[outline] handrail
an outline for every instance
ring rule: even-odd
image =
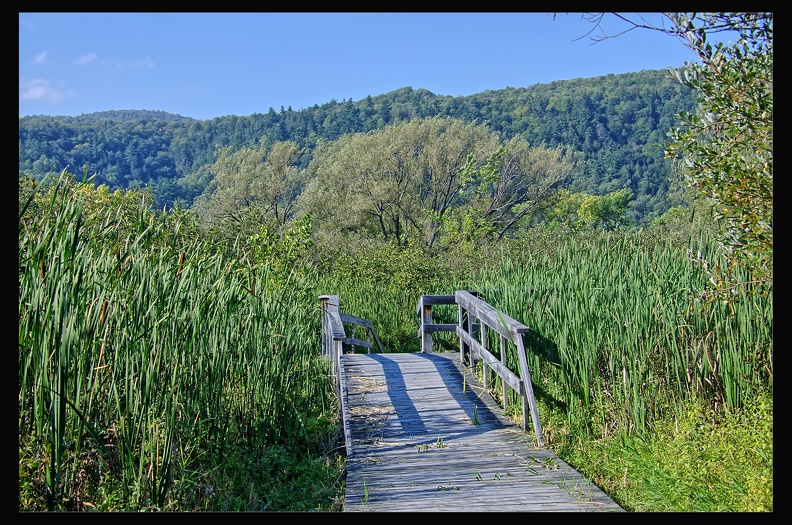
[[[381,354],[383,350],[382,346],[370,320],[339,311],[339,295],[321,295],[319,297],[322,307],[322,321],[321,352],[331,363],[332,374],[334,379],[334,387],[340,400],[341,416],[344,425],[345,445],[348,457],[352,455],[352,446],[351,433],[348,425],[346,380],[343,363],[344,345],[365,347],[370,354],[373,343],[369,340],[363,340],[354,337],[355,326],[361,326],[368,330],[369,336],[373,338]],[[353,324],[352,337],[347,337],[343,323]]]
[[[343,363],[343,346],[346,336],[339,308],[339,295],[323,295],[319,297],[322,309],[321,336],[321,354],[331,362],[331,373],[334,380],[334,388],[339,399],[340,405],[341,418],[343,425],[347,457],[352,455],[352,445],[351,432],[348,421],[346,380]]]
[[[476,291],[456,291],[454,295],[425,295],[418,300],[417,313],[420,319],[420,325],[418,335],[422,342],[422,353],[432,353],[432,332],[455,332],[460,340],[460,362],[472,368],[479,359],[501,378],[503,387],[502,397],[505,410],[508,400],[508,386],[516,391],[522,399],[522,429],[528,429],[528,412],[530,414],[538,446],[543,447],[544,443],[541,426],[534,396],[529,368],[524,345],[523,334],[530,331],[528,327],[496,309],[478,297]],[[458,324],[433,324],[432,319],[432,304],[455,304],[459,306]],[[506,347],[508,340],[516,346],[519,363],[519,376],[508,368],[506,361]],[[500,360],[487,350],[487,327],[500,334]],[[484,387],[488,385],[488,374],[484,373]]]
[[[352,337],[347,337],[344,342],[344,344],[356,346],[362,346],[367,348],[369,353],[370,353],[373,343],[367,340],[363,340],[355,338],[354,325],[361,326],[367,329],[369,334],[375,341],[381,354],[383,351],[382,346],[370,320],[344,313],[340,313],[340,321],[352,324],[353,328]]]
[[[434,324],[432,318],[432,305],[452,305],[456,304],[456,299],[454,295],[424,295],[420,297],[416,310],[417,314],[421,320],[418,332],[418,336],[421,340],[421,349],[423,353],[432,353],[433,339],[432,332],[448,331],[455,331],[457,324]]]

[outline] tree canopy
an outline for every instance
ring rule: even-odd
[[[317,148],[308,171],[310,180],[300,198],[300,209],[313,215],[319,236],[327,243],[337,243],[342,238],[378,238],[401,247],[414,245],[429,249],[437,247],[437,243],[473,242],[488,236],[501,237],[551,194],[552,189],[576,167],[576,155],[559,147],[532,146],[517,136],[502,142],[499,134],[483,124],[468,123],[458,119],[435,117],[391,124],[382,130],[346,135],[335,141],[321,143]]]

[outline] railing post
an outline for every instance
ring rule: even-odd
[[[426,330],[426,326],[433,324],[432,313],[432,304],[424,304],[423,295],[420,300],[421,316],[421,321],[422,341],[421,345],[422,353],[433,353],[433,338],[430,332]]]
[[[472,337],[475,338],[473,327],[473,318],[468,310],[466,309],[460,304],[458,312],[459,326],[461,330],[467,333]],[[475,364],[470,346],[460,338],[460,363],[472,366]],[[467,292],[477,298],[478,293],[477,291],[469,290]],[[468,356],[466,360],[466,352]]]
[[[500,350],[501,362],[504,367],[508,368],[507,354],[506,356],[507,348],[507,339],[501,334],[499,338],[500,344]],[[509,394],[508,385],[504,380],[502,383],[502,390],[503,406],[505,412],[508,406],[508,398]]]
[[[476,335],[474,325],[475,325],[474,321],[475,317],[470,311],[466,311],[466,315],[467,319],[466,322],[467,326],[466,330],[472,339],[476,339]],[[474,367],[476,363],[472,348],[468,347],[468,366]]]
[[[468,312],[460,303],[458,311],[458,320],[460,329],[464,332],[468,332]],[[469,346],[460,337],[460,363],[465,366],[467,363],[465,356],[466,352],[470,352]]]
[[[339,297],[336,295],[324,295],[319,297],[322,307],[322,354],[331,361],[332,374],[338,382],[339,374],[339,366],[338,368],[339,357],[343,352],[343,343],[346,338],[339,314]]]
[[[483,349],[486,351],[488,350],[487,345],[487,326],[484,322],[480,322],[479,327],[480,343]],[[483,385],[485,389],[489,388],[490,367],[486,365],[486,361],[482,369],[483,379]]]
[[[319,297],[322,311],[321,318],[321,351],[323,356],[328,357],[330,350],[330,345],[332,342],[327,316],[327,309],[329,298],[326,294]]]
[[[523,333],[513,332],[513,340],[517,348],[518,356],[521,372],[520,376],[525,392],[523,399],[523,428],[527,430],[526,404],[530,412],[535,435],[539,446],[544,448],[544,440],[540,421],[532,386],[532,382],[527,360]]]

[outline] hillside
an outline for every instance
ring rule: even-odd
[[[248,116],[225,116],[203,121],[159,111],[141,110],[107,111],[74,117],[36,115],[19,118],[19,175],[39,177],[68,168],[71,173],[97,174],[96,183],[115,189],[150,186],[161,206],[177,201],[189,206],[206,188],[211,178],[206,167],[213,162],[216,149],[222,146],[238,147],[258,145],[262,139],[271,142],[290,140],[305,149],[298,166],[305,169],[319,140],[334,140],[347,133],[367,132],[407,118],[445,116],[486,123],[505,138],[520,134],[532,144],[565,145],[582,152],[586,162],[565,184],[570,190],[599,195],[627,187],[635,195],[630,218],[639,224],[659,215],[669,207],[666,196],[671,180],[670,166],[662,151],[667,132],[676,126],[678,113],[694,109],[696,102],[693,92],[670,78],[667,71],[653,70],[641,72],[559,81],[527,87],[492,90],[465,97],[438,96],[424,89],[401,88],[392,92],[359,100],[332,101],[298,111],[282,108]]]

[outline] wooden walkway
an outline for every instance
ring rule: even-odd
[[[533,447],[531,434],[501,415],[502,410],[478,382],[459,362],[459,353],[372,353],[342,355],[342,389],[346,394],[347,440],[351,445],[347,471],[345,511],[460,512],[524,511],[581,512],[624,511],[598,488],[548,450]]]

